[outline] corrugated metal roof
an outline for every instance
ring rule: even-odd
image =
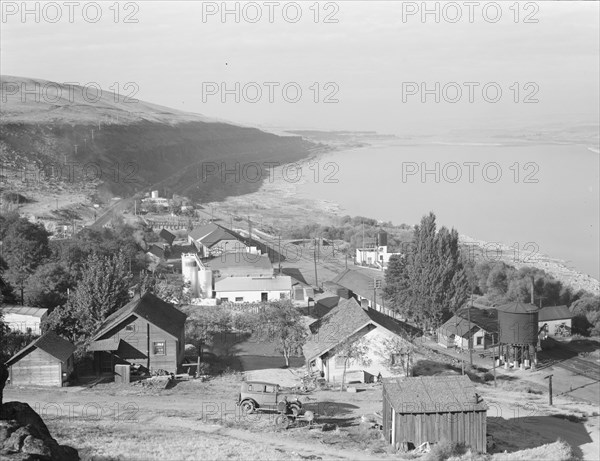
[[[467,376],[424,376],[422,377],[392,378],[384,379],[383,384],[384,391],[396,412],[407,414],[424,413],[442,413],[462,411],[485,411],[488,407],[477,394],[475,387]]]
[[[250,277],[227,277],[215,282],[215,292],[221,292],[244,291],[287,291],[291,290],[291,277],[287,276],[277,276],[273,277],[256,278]]]
[[[560,306],[550,306],[542,308],[539,312],[538,317],[538,321],[547,321],[558,320],[569,319],[574,317],[574,315],[565,304]]]
[[[34,307],[24,306],[7,305],[3,305],[0,309],[5,313],[34,316],[40,318],[47,313],[48,309]]]
[[[59,336],[54,331],[50,330],[24,348],[7,361],[5,365],[10,366],[32,351],[33,349],[38,348],[61,361],[64,362],[72,355],[76,348],[74,345],[65,339]]]

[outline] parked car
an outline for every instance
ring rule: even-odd
[[[282,392],[278,384],[263,382],[250,381],[241,383],[241,390],[236,404],[240,406],[245,412],[252,412],[256,410],[276,410],[282,413],[297,415],[301,412],[302,407],[302,403],[295,397],[288,399],[289,395]]]

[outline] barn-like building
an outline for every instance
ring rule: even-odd
[[[73,344],[59,336],[54,332],[50,330],[18,352],[5,363],[9,370],[9,379],[11,385],[63,386],[68,380],[74,369],[74,363],[73,354],[76,348]]]
[[[415,448],[426,442],[435,443],[444,440],[464,444],[479,452],[486,453],[486,420],[487,406],[476,392],[475,387],[467,376],[438,376],[395,378],[383,378],[383,428],[385,440],[396,447]]]

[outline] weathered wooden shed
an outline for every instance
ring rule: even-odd
[[[76,349],[73,344],[59,336],[50,330],[21,350],[6,362],[9,372],[10,385],[26,385],[61,386],[66,382],[74,368],[73,359],[73,353]]]
[[[424,377],[389,378],[383,380],[383,429],[386,440],[395,447],[405,443],[411,443],[416,447],[426,442],[435,443],[443,439],[467,445],[480,452],[486,452],[486,418],[487,406],[476,392],[475,387],[467,376],[429,376]]]

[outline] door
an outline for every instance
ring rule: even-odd
[[[268,293],[266,292],[262,292],[261,295],[261,302],[267,302],[268,300]]]

